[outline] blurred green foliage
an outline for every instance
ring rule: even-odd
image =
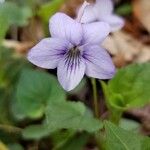
[[[132,4],[127,2],[127,3],[122,4],[122,5],[115,9],[115,12],[119,15],[127,16],[131,14],[133,9],[132,6]]]
[[[25,59],[19,58],[13,53],[11,49],[8,49],[1,46],[0,49],[0,84],[0,114],[1,112],[0,118],[0,122],[5,122],[3,123],[9,122],[8,118],[9,118],[10,109],[8,104],[12,101],[9,100],[12,99],[14,91],[15,86],[19,76],[20,72],[22,69],[23,68],[31,66],[24,60]]]
[[[71,100],[67,93],[61,88],[55,76],[30,64],[25,57],[16,53],[14,49],[5,48],[0,42],[0,149],[5,150],[6,149],[13,150],[34,149],[38,145],[39,150],[45,150],[49,149],[58,150],[81,150],[85,149],[86,144],[90,141],[95,149],[95,145],[99,145],[99,139],[95,140],[95,133],[102,134],[101,141],[105,141],[103,146],[107,150],[150,150],[150,139],[137,134],[140,124],[134,121],[121,118],[122,113],[129,108],[141,107],[150,102],[150,77],[150,63],[140,64],[133,64],[121,69],[119,69],[115,77],[107,83],[102,82],[102,85],[109,113],[112,114],[112,122],[114,118],[118,121],[118,125],[112,124],[111,122],[103,121],[94,117],[92,110],[80,101],[76,102]],[[46,1],[39,0],[35,1],[33,0],[10,0],[0,4],[0,40],[1,42],[12,27],[17,27],[17,29],[29,25],[31,19],[39,17],[47,24],[49,19],[60,7],[66,0],[44,0]],[[131,13],[131,4],[125,4],[115,9],[118,14],[126,15]],[[81,92],[87,86],[91,86],[84,79],[77,88],[69,93],[69,95],[76,95]],[[88,92],[91,100],[93,99]]]
[[[29,18],[32,17],[32,12],[30,8],[26,6],[25,8],[25,6],[21,8],[16,4],[11,2],[6,2],[1,4],[0,5],[0,23],[1,27],[0,34],[0,40],[1,40],[5,37],[6,33],[10,26],[22,26],[27,25],[28,21]]]
[[[47,23],[48,22],[50,17],[60,9],[60,6],[67,0],[53,0],[41,6],[40,10],[39,10],[38,14],[43,20],[44,21]]]

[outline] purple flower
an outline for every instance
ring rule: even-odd
[[[85,74],[90,77],[101,79],[107,79],[112,78],[115,72],[115,68],[112,62],[111,58],[107,52],[101,47],[99,45],[106,37],[110,33],[110,28],[108,24],[103,22],[99,22],[87,24],[82,24],[66,15],[62,13],[57,13],[49,20],[49,27],[51,35],[51,38],[46,38],[42,40],[35,46],[29,51],[28,56],[29,61],[38,66],[43,68],[52,69],[57,68],[57,73],[58,79],[60,83],[65,90],[69,91],[76,87],[79,83]]]
[[[116,15],[113,13],[114,7],[112,0],[96,0],[96,3],[90,5],[85,8],[84,13],[81,20],[81,23],[87,23],[97,21],[102,21],[106,22],[110,25],[111,29],[111,33],[112,32],[116,31],[120,29],[124,26],[124,22],[123,18],[122,18],[117,15]]]

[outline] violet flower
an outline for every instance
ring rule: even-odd
[[[57,73],[58,79],[60,83],[65,90],[69,91],[75,88],[79,83],[85,74],[90,77],[101,79],[108,79],[112,78],[115,72],[115,68],[109,55],[106,50],[99,46],[99,45],[106,37],[110,33],[110,28],[108,24],[103,22],[99,22],[87,24],[81,24],[78,20],[74,20],[65,14],[63,13],[57,13],[49,20],[49,27],[51,35],[51,38],[46,38],[42,40],[28,52],[28,60],[34,64],[40,67],[48,69],[52,69],[57,68]],[[81,19],[83,13],[78,13],[81,14],[77,17]]]
[[[124,19],[121,17],[113,13],[114,9],[114,6],[112,0],[96,0],[96,3],[90,5],[85,8],[84,15],[82,16],[81,23],[88,23],[96,21],[102,21],[106,22],[110,25],[111,29],[111,32],[113,32],[121,29],[124,25]]]

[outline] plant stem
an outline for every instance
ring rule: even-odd
[[[96,79],[92,78],[91,80],[93,92],[93,96],[94,102],[93,100],[94,104],[93,102],[94,107],[95,117],[98,118],[99,118],[99,112],[98,101],[97,92]]]
[[[95,138],[97,145],[98,150],[105,150],[105,148],[104,144],[105,140],[104,137],[103,132],[99,132],[95,134]]]
[[[117,125],[118,125],[122,116],[123,112],[121,111],[114,110],[112,111],[111,112],[109,119],[110,121]]]

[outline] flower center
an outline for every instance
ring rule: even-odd
[[[67,54],[67,57],[71,59],[78,59],[76,58],[80,57],[80,51],[77,46],[75,46],[69,50]]]
[[[72,48],[66,53],[65,62],[65,63],[68,67],[67,66],[68,70],[70,68],[76,67],[75,68],[78,66],[79,66],[81,58],[81,53],[77,46],[76,46]]]

